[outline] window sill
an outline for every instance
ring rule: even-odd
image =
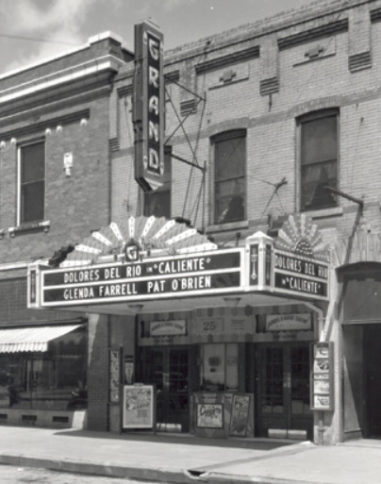
[[[206,228],[206,233],[209,233],[227,231],[236,230],[248,228],[249,225],[247,220],[242,221],[227,223],[220,224],[210,225]]]
[[[17,235],[25,234],[28,233],[43,232],[47,233],[49,231],[50,227],[50,221],[46,220],[38,222],[32,222],[23,224],[16,227],[12,227],[8,228],[8,233],[10,237],[14,237]]]
[[[317,219],[334,217],[343,215],[343,207],[331,207],[333,208],[328,208],[316,210],[306,211],[302,213],[304,213],[313,219]]]

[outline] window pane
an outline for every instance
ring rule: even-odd
[[[27,184],[21,187],[21,221],[22,223],[34,221],[43,220],[44,216],[44,181]]]
[[[214,194],[214,223],[225,223],[244,220],[246,215],[245,211],[246,195],[246,134],[243,129],[238,131],[226,132],[214,138],[214,175],[215,179]]]
[[[331,207],[337,204],[336,197],[323,187],[328,186],[333,188],[337,188],[337,151],[338,147],[337,138],[337,116],[330,114],[329,116],[321,117],[303,122],[301,125],[301,210],[313,210]]]
[[[218,183],[215,188],[215,219],[217,223],[225,223],[243,220],[245,216],[244,202],[245,198],[244,196],[245,190],[245,178],[232,180]]]
[[[330,116],[332,117],[321,118],[303,123],[302,126],[302,165],[323,161],[336,160],[337,156],[337,127],[336,116]]]
[[[23,183],[33,181],[42,180],[44,177],[44,143],[38,143],[22,147],[21,148],[21,182]]]
[[[245,171],[245,154],[246,150],[244,137],[227,140],[221,141],[215,143],[215,175],[216,181],[224,180],[241,176],[243,176]]]
[[[329,162],[320,164],[310,165],[303,167],[301,175],[302,183],[301,189],[302,197],[302,209],[306,210],[324,208],[330,207],[336,205],[336,200],[334,195],[323,188],[328,185],[333,188],[335,188],[337,183],[336,176],[336,162]]]

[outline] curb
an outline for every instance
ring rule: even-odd
[[[0,455],[0,464],[22,467],[32,467],[43,468],[56,471],[116,478],[126,478],[139,480],[163,482],[168,483],[188,484],[195,481],[189,477],[181,470],[173,470],[162,468],[153,469],[138,467],[127,467],[110,464],[97,464],[86,462],[77,462],[65,460],[60,461],[52,459],[29,457],[18,455],[3,455]]]
[[[179,469],[173,470],[162,468],[127,467],[110,464],[97,464],[86,462],[49,459],[19,455],[9,455],[2,454],[0,457],[0,464],[17,466],[22,467],[33,467],[49,469],[55,471],[116,478],[125,478],[146,481],[152,481],[177,484],[194,484],[197,482],[215,484],[307,484],[316,484],[316,482],[310,482],[303,480],[295,480],[245,475],[238,475],[213,472],[198,472]],[[322,482],[318,484],[326,484]]]

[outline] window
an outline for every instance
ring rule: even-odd
[[[0,408],[37,409],[45,409],[60,410],[86,408],[87,402],[87,388],[86,384],[87,366],[87,334],[83,327],[48,343],[48,352],[32,352],[6,353],[0,354]]]
[[[40,221],[44,219],[44,198],[45,176],[45,145],[43,141],[39,141],[31,144],[20,146],[18,150],[19,195],[18,200],[18,225],[30,222]]]
[[[214,223],[219,224],[240,221],[244,220],[246,216],[245,202],[246,198],[246,130],[235,130],[216,135],[212,140],[214,147]]]
[[[338,132],[338,111],[326,111],[315,115],[310,115],[300,119],[301,138],[301,211],[328,208],[337,205],[335,197],[332,193],[325,189],[325,185],[333,188],[337,188]]]
[[[172,146],[165,146],[164,153],[164,166],[165,180],[163,185],[156,190],[148,192],[144,192],[144,215],[149,216],[153,215],[157,217],[162,217],[170,218],[171,214],[171,160]]]

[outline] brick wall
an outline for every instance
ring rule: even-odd
[[[297,119],[300,115],[322,109],[336,107],[340,113],[339,188],[357,198],[365,197],[365,221],[376,231],[381,231],[379,186],[381,178],[379,171],[380,144],[379,139],[381,88],[379,81],[381,65],[381,24],[372,13],[381,8],[381,1],[372,2],[342,1],[314,4],[291,14],[281,14],[267,22],[251,24],[177,48],[167,53],[165,59],[168,69],[180,71],[180,78],[206,100],[200,102],[195,113],[190,115],[184,123],[186,136],[180,128],[172,138],[173,152],[191,161],[193,155],[186,138],[190,140],[199,164],[206,162],[208,168],[204,182],[206,192],[204,209],[196,217],[193,208],[200,193],[201,175],[178,160],[173,161],[172,216],[184,215],[201,229],[205,218],[210,225],[213,208],[213,153],[209,136],[229,129],[245,127],[247,131],[247,187],[248,227],[251,232],[263,227],[263,221],[270,215],[274,217],[299,210],[298,140]],[[335,215],[313,214],[318,225],[331,237],[333,228],[344,235],[352,230],[357,205],[340,197],[338,203],[342,210]],[[121,118],[119,135],[124,149],[114,155],[119,160],[114,165],[113,178],[119,180],[119,174],[126,176],[126,166],[131,166],[133,148],[130,140],[131,122]],[[267,66],[278,78],[279,88],[270,95],[261,95],[262,56],[269,64],[278,62],[277,66]],[[349,55],[364,50],[368,45],[371,50],[371,63],[362,65],[356,72],[349,67]],[[178,124],[172,103],[167,101],[166,134],[171,134]],[[239,61],[233,55],[255,45],[260,45],[260,56]],[[174,83],[169,85],[169,92],[175,108],[179,112],[183,89]],[[126,196],[118,189],[113,193],[114,207],[121,207]],[[288,180],[268,206],[275,189],[268,183],[278,183],[284,176]],[[195,71],[201,62],[208,66],[198,73],[193,83],[192,66]],[[133,190],[129,190],[129,208],[138,207],[138,200],[132,202]],[[233,78],[224,83],[221,79],[232,70]],[[280,46],[274,56],[274,35]],[[225,56],[227,62],[220,64],[216,60]],[[127,80],[120,79],[119,88],[126,84]],[[272,48],[272,52],[267,56],[263,50]],[[332,32],[323,29],[335,24]],[[267,35],[272,36],[272,42],[266,42]],[[112,210],[119,217],[120,208]],[[185,193],[187,197],[184,209]]]
[[[0,281],[0,325],[9,327],[13,326],[28,325],[39,325],[43,323],[52,324],[58,323],[61,321],[69,321],[84,315],[75,312],[69,311],[39,310],[26,309],[27,291],[27,285],[25,276],[19,278],[4,280]]]

